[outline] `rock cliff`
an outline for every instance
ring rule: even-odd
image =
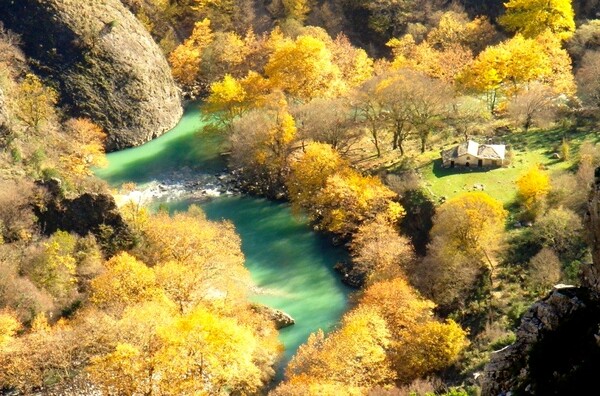
[[[491,396],[512,394],[517,395],[570,395],[589,394],[590,389],[597,389],[597,372],[600,365],[600,167],[595,171],[595,178],[590,194],[586,219],[589,241],[592,251],[593,263],[584,267],[581,287],[557,287],[545,298],[537,302],[526,312],[516,333],[516,342],[509,346],[493,354],[481,377],[482,394]]]
[[[106,255],[110,256],[118,251],[130,249],[133,245],[133,235],[121,215],[112,196],[108,194],[86,193],[73,198],[62,198],[60,180],[52,179],[35,183],[47,192],[41,201],[34,205],[33,209],[38,221],[41,230],[45,235],[50,235],[59,230],[76,233],[83,236],[90,233],[95,236]]]
[[[586,394],[586,390],[595,387],[597,382],[596,373],[600,363],[599,331],[600,317],[600,307],[597,302],[590,298],[589,290],[585,288],[565,287],[556,289],[545,298],[537,302],[526,312],[516,333],[517,339],[515,343],[493,354],[481,378],[482,394],[493,396],[511,393],[517,395],[549,395]]]
[[[106,149],[113,150],[138,145],[156,137],[175,126],[182,114],[179,92],[173,80],[167,63],[162,53],[149,34],[130,11],[118,0],[0,0],[0,20],[9,28],[22,36],[24,49],[36,71],[56,82],[66,109],[74,115],[88,117],[103,127],[109,135]]]

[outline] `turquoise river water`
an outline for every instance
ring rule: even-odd
[[[285,365],[310,334],[320,328],[326,331],[335,326],[347,308],[349,289],[342,284],[333,269],[334,264],[346,256],[342,249],[332,247],[326,239],[312,231],[305,221],[293,216],[288,205],[252,197],[222,195],[199,203],[206,213],[208,218],[214,220],[227,219],[233,222],[242,240],[242,249],[246,258],[246,264],[258,288],[265,289],[269,292],[252,296],[253,300],[288,312],[296,321],[296,325],[280,330],[280,338],[286,348],[278,373],[279,380]],[[140,186],[153,181],[173,180],[181,170],[188,174],[213,174],[223,171],[225,163],[221,155],[223,139],[218,136],[206,136],[199,133],[202,124],[197,106],[190,106],[177,126],[166,134],[142,146],[108,154],[109,167],[95,171],[97,175],[116,187],[125,182],[134,182]],[[170,200],[166,203],[171,210],[184,210],[191,204],[190,200]]]

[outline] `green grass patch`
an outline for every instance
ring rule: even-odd
[[[567,130],[560,128],[545,130],[531,130],[527,132],[518,132],[503,136],[503,142],[512,149],[513,157],[510,165],[502,168],[443,168],[439,153],[431,152],[426,153],[420,158],[422,165],[418,168],[424,180],[425,185],[436,201],[443,197],[450,198],[468,191],[474,191],[474,186],[480,184],[484,185],[484,191],[500,201],[508,208],[514,201],[516,197],[516,180],[528,169],[537,164],[541,164],[552,174],[561,171],[572,169],[576,161],[577,153],[579,147],[583,141],[588,140],[597,143],[600,139],[597,134],[588,130],[577,129]],[[560,146],[564,138],[571,146],[571,159],[567,161],[552,158],[552,153],[560,153]]]

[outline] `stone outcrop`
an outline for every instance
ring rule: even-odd
[[[544,299],[535,303],[525,314],[517,331],[515,343],[493,354],[480,379],[482,387],[482,394],[491,396],[512,394],[519,395],[571,395],[587,394],[598,387],[597,371],[600,366],[600,168],[597,168],[589,199],[586,226],[593,259],[592,264],[584,265],[582,287],[558,286]]]
[[[82,236],[92,232],[107,255],[111,255],[120,250],[127,250],[133,246],[133,237],[129,228],[123,219],[116,205],[114,198],[110,194],[85,193],[74,198],[62,198],[61,193],[60,181],[53,179],[46,182],[37,182],[36,184],[47,192],[43,200],[34,206],[34,213],[38,219],[38,223],[42,232],[46,235],[50,235],[58,230],[76,233]]]
[[[600,362],[599,332],[600,318],[599,304],[591,299],[588,290],[584,288],[564,287],[556,289],[545,298],[535,304],[526,312],[516,333],[517,338],[515,343],[493,354],[480,379],[482,387],[482,394],[491,396],[511,394],[528,395],[547,395],[586,394],[585,390],[597,383],[596,372]]]
[[[259,304],[254,304],[253,309],[257,312],[262,314],[265,316],[275,324],[276,329],[280,329],[285,328],[291,326],[295,324],[295,320],[288,314],[282,311],[265,305]]]
[[[0,19],[8,28],[22,35],[23,47],[37,73],[55,80],[66,109],[73,115],[89,117],[108,132],[107,149],[112,150],[138,145],[156,137],[175,126],[182,114],[180,95],[171,75],[169,67],[162,53],[149,34],[131,12],[118,0],[96,0],[92,1],[70,0],[1,0],[0,5]]]
[[[600,301],[600,212],[600,167],[595,169],[594,182],[590,194],[588,204],[588,210],[585,218],[586,228],[588,231],[588,242],[592,252],[592,265],[585,268],[583,281],[586,286],[597,294],[597,297]]]

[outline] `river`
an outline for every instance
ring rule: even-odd
[[[258,198],[216,192],[217,179],[214,175],[224,171],[226,164],[220,153],[223,149],[223,138],[217,135],[207,136],[198,132],[202,126],[198,106],[189,106],[178,125],[168,133],[142,146],[108,154],[108,167],[96,171],[96,175],[104,179],[112,186],[117,187],[126,182],[137,183],[137,190],[159,192],[159,198],[154,200],[154,205],[161,203],[166,204],[170,210],[185,210],[191,203],[198,203],[212,220],[228,219],[233,222],[241,238],[247,266],[256,285],[267,292],[252,296],[252,300],[286,311],[296,320],[296,325],[280,330],[280,338],[286,348],[278,370],[277,379],[282,379],[283,369],[300,345],[305,342],[310,334],[320,328],[326,331],[335,326],[347,308],[349,289],[342,284],[333,269],[334,264],[346,257],[343,249],[333,247],[324,237],[313,232],[304,219],[298,219],[292,215],[289,205]],[[178,196],[178,188],[171,187],[191,183],[209,191],[210,198],[201,199]]]

